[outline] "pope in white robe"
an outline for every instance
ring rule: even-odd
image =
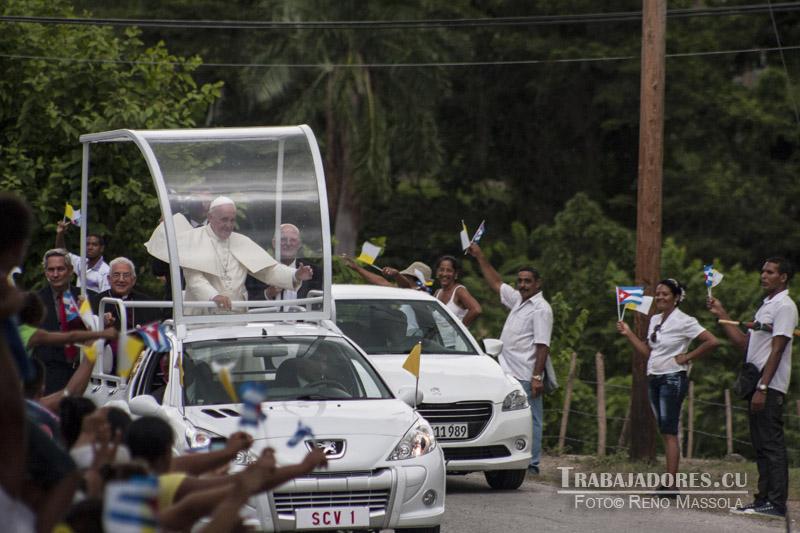
[[[214,301],[218,309],[196,308],[190,307],[185,310],[185,314],[192,315],[220,312],[246,312],[246,309],[232,309],[231,302],[247,300],[245,280],[248,273],[267,284],[290,290],[297,290],[303,281],[311,279],[313,272],[308,264],[296,269],[279,263],[256,243],[244,235],[234,232],[236,217],[236,206],[230,198],[220,196],[212,202],[208,214],[208,225],[193,228],[183,215],[177,213],[173,218],[177,240],[179,261],[186,279],[185,301]],[[149,253],[160,260],[169,262],[164,224],[160,223],[145,246]]]

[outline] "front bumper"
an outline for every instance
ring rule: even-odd
[[[477,471],[527,469],[531,457],[532,425],[531,411],[527,408],[511,411],[502,411],[502,404],[494,404],[492,417],[478,436],[469,440],[438,440],[444,452],[446,471],[463,473]],[[517,443],[521,438],[526,443],[522,449],[517,449]]]
[[[251,499],[250,505],[255,508],[261,527],[266,531],[297,531],[296,509],[313,509],[359,507],[369,507],[369,525],[363,529],[393,529],[399,527],[428,527],[440,524],[444,513],[445,487],[445,473],[441,447],[437,447],[433,452],[412,460],[387,462],[373,470],[339,472],[326,470],[314,472],[306,476],[292,480],[271,492]],[[429,505],[423,504],[423,495],[431,489],[437,494],[435,500]],[[325,530],[322,526],[312,530]]]

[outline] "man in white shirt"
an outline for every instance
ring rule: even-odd
[[[785,258],[773,257],[766,260],[761,270],[761,285],[766,294],[762,304],[755,314],[754,320],[766,326],[759,330],[752,330],[746,335],[735,325],[723,324],[726,334],[734,345],[746,354],[746,361],[756,366],[761,372],[761,377],[749,401],[750,405],[749,421],[752,445],[756,452],[756,460],[759,472],[758,491],[752,504],[736,508],[734,512],[781,517],[785,516],[788,491],[788,458],[785,442],[782,416],[790,378],[792,341],[798,322],[798,310],[788,291],[788,285],[793,273],[793,267]],[[708,309],[719,319],[730,320],[728,313],[717,299],[708,298]]]
[[[517,379],[528,395],[533,423],[532,456],[528,471],[538,474],[541,449],[543,410],[544,375],[552,333],[553,321],[552,309],[541,293],[542,280],[537,270],[530,267],[523,267],[517,272],[517,290],[502,281],[501,277],[484,256],[478,244],[472,243],[467,251],[477,260],[485,279],[493,290],[499,294],[502,303],[510,310],[501,335],[503,346],[499,361],[504,371]]]
[[[98,293],[109,290],[110,286],[108,279],[110,268],[108,264],[104,261],[103,254],[105,247],[105,241],[102,235],[92,233],[87,235],[86,242],[86,285],[88,289]],[[65,244],[65,234],[72,222],[62,220],[57,223],[57,231],[55,243],[55,248],[68,249]],[[78,277],[76,286],[81,287],[80,273],[82,268],[82,258],[75,254],[69,253],[74,270]]]

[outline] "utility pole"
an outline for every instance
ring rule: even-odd
[[[636,285],[645,285],[646,291],[651,295],[660,276],[662,229],[663,131],[664,115],[666,0],[643,0],[640,105],[640,123],[637,210]],[[649,402],[645,360],[634,353],[632,359],[632,380],[631,433],[629,454],[631,459],[651,461],[655,459],[655,425]],[[643,339],[647,332],[647,318],[635,312],[636,332]]]

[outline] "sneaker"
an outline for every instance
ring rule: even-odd
[[[768,501],[767,502],[759,506],[753,508],[751,514],[776,518],[785,518],[785,511],[779,508],[772,503]]]
[[[538,466],[534,465],[529,465],[527,469],[528,474],[538,475],[540,473],[539,468]]]
[[[675,499],[680,491],[676,488],[667,487],[663,485],[658,485],[660,486],[656,488],[656,492],[652,494],[652,497],[665,498]]]
[[[755,508],[763,506],[766,502],[766,500],[756,500],[748,504],[734,507],[729,509],[730,512],[736,514],[753,514]]]

